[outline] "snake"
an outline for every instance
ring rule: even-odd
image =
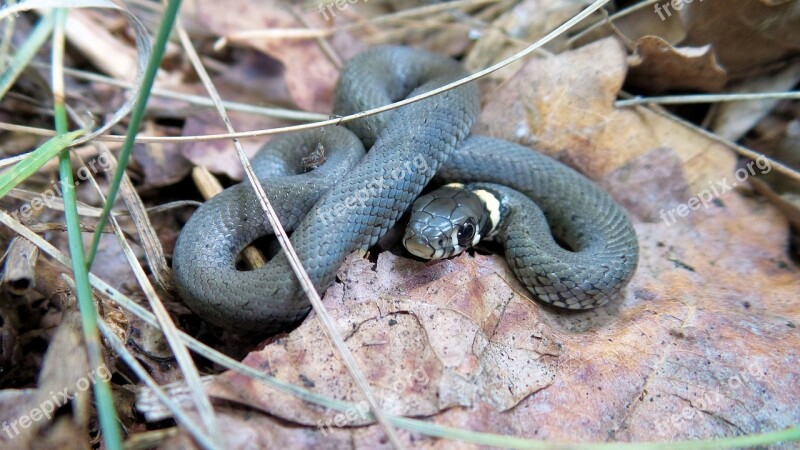
[[[565,165],[527,147],[504,140],[469,134],[480,112],[479,92],[471,82],[392,110],[346,122],[343,126],[329,126],[309,131],[274,136],[250,162],[316,291],[324,293],[334,280],[347,255],[373,247],[410,209],[421,209],[425,215],[452,217],[458,208],[447,210],[436,201],[426,202],[423,191],[429,183],[471,183],[464,196],[475,195],[473,223],[492,223],[477,234],[491,234],[504,243],[506,258],[521,282],[539,300],[565,308],[584,309],[600,306],[619,293],[633,275],[638,261],[638,241],[630,220],[625,211],[589,179]],[[251,186],[245,182],[229,187],[200,206],[183,227],[174,248],[172,263],[179,294],[187,306],[205,321],[235,332],[275,333],[301,321],[312,308],[284,253],[279,251],[263,267],[241,271],[235,262],[243,250],[257,239],[275,234]],[[459,62],[438,54],[402,46],[380,46],[359,53],[344,65],[334,91],[333,114],[344,117],[422,94],[467,76]],[[412,232],[407,231],[404,240],[411,253],[425,253],[410,235],[423,236],[421,224]],[[450,223],[459,230],[465,223],[457,220]],[[488,210],[488,220],[478,216]]]

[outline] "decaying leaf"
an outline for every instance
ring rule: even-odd
[[[426,264],[381,254],[374,273],[369,262],[354,257],[341,269],[342,279],[323,299],[381,400],[391,413],[416,411],[438,424],[530,438],[577,442],[613,440],[636,441],[709,438],[782,429],[800,420],[800,411],[794,401],[799,395],[800,334],[796,332],[800,314],[795,298],[800,286],[800,272],[786,257],[787,225],[775,208],[732,191],[717,204],[693,212],[693,216],[669,225],[662,222],[636,224],[641,243],[640,266],[623,299],[590,312],[567,313],[528,300],[500,257],[470,256]],[[459,317],[465,312],[471,317],[486,317],[482,332],[493,331],[494,340],[514,344],[497,349],[509,352],[523,339],[529,355],[539,354],[553,370],[546,383],[505,412],[492,405],[492,395],[434,414],[426,400],[436,399],[430,391],[451,392],[468,386],[469,377],[445,377],[441,368],[467,348],[477,356],[473,328],[439,330],[441,316]],[[358,409],[340,416],[271,390],[251,380],[229,374],[216,379],[212,393],[234,399],[302,426],[284,427],[269,418],[227,411],[223,416],[253,439],[277,445],[289,439],[332,442],[381,442],[382,433],[376,424],[364,429]],[[311,390],[335,392],[339,398],[353,395],[352,380],[343,374],[312,315],[297,331],[245,359],[246,363]],[[537,360],[523,361],[509,353],[482,368],[478,357],[458,367],[461,375],[486,371],[512,379],[539,370]],[[432,319],[417,312],[399,314],[420,294],[431,304],[439,298],[453,298],[449,310],[428,306]],[[431,351],[405,353],[422,348],[411,344],[427,340],[441,365],[411,365],[431,357]],[[488,306],[466,300],[477,286],[501,288],[478,291]],[[410,438],[414,447],[433,445],[433,438],[416,435]],[[428,382],[422,387],[407,381],[424,368]],[[493,296],[510,298],[505,309],[491,309]],[[412,330],[440,332],[445,341],[437,343],[428,335],[406,329],[412,324]],[[225,444],[242,449],[241,434],[231,434]],[[402,397],[393,393],[391,383],[403,382]],[[532,347],[550,340],[556,347]],[[333,362],[330,366],[316,366],[319,361]],[[409,301],[397,296],[408,291]],[[455,323],[470,324],[465,316]]]
[[[776,106],[779,100],[760,100],[754,101],[731,102],[719,104],[714,114],[710,129],[720,136],[732,141],[736,141],[743,137],[749,131]],[[741,93],[782,92],[790,90],[800,81],[800,63],[794,62],[776,73],[747,80],[730,87],[730,92],[735,93]]]
[[[332,63],[314,40],[255,39],[247,41],[246,45],[263,52],[280,61],[285,68],[285,78],[288,89],[294,102],[303,110],[326,113],[331,110],[333,88],[338,76],[338,68]],[[196,0],[182,11],[186,14],[192,16],[200,23],[219,36],[225,36],[235,31],[283,28],[301,28],[305,27],[295,14],[302,15],[311,25],[325,27],[325,21],[316,10],[304,12],[293,12],[290,5],[276,0],[263,1],[253,0],[239,0],[231,2]],[[362,47],[358,42],[340,32],[334,44],[344,57],[348,57],[358,53]]]
[[[743,0],[735,2],[709,1],[677,2],[684,5],[680,12],[681,18],[687,31],[687,37],[680,45],[693,46],[712,45],[718,61],[734,78],[762,72],[771,64],[781,62],[790,56],[800,54],[800,4],[790,0]]]
[[[723,88],[727,80],[727,73],[716,61],[714,53],[710,45],[699,47],[681,47],[675,48],[661,38],[653,36],[644,36],[637,42],[636,51],[630,62],[630,72],[627,80],[633,85],[650,93],[661,93],[666,91],[679,90],[710,92],[716,92]]]
[[[325,302],[337,325],[387,412],[402,415],[432,415],[450,407],[487,403],[499,411],[510,409],[528,395],[552,383],[555,372],[554,361],[559,352],[556,340],[549,328],[538,320],[537,308],[526,299],[510,272],[499,272],[492,259],[481,256],[424,264],[386,254],[379,257],[376,268],[366,260],[354,256],[341,273],[342,282],[327,290]],[[281,379],[333,397],[358,404],[362,399],[313,315],[288,337],[249,355],[243,362]],[[209,387],[212,395],[242,402],[288,420],[309,425],[332,419],[301,400],[286,397],[238,375],[227,373]],[[357,424],[368,422],[363,412],[350,420]]]
[[[655,4],[630,9],[610,23],[603,24],[575,41],[576,46],[588,44],[604,36],[619,35],[635,46],[639,56],[633,60],[631,71],[632,81],[637,88],[648,93],[657,93],[672,89],[715,91],[732,81],[770,71],[781,66],[788,59],[800,53],[800,8],[795,1],[748,0],[735,2],[711,1],[660,0]]]
[[[700,190],[711,180],[718,180],[729,173],[734,163],[734,156],[720,145],[644,108],[615,109],[614,101],[626,75],[625,51],[616,39],[610,38],[551,58],[531,59],[521,70],[489,96],[475,130],[479,134],[487,134],[527,145],[565,161],[591,178],[599,179],[639,156],[661,147],[672,148],[685,165],[686,177],[693,192]]]

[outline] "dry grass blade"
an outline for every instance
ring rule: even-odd
[[[150,221],[143,203],[128,175],[124,173],[121,179],[120,187],[123,200],[128,208],[128,213],[131,217],[139,234],[148,264],[159,286],[166,292],[173,292],[175,288],[172,273],[168,266],[162,245]],[[106,157],[110,164],[112,171],[116,169],[118,163],[112,152],[103,144],[99,142],[95,144]],[[73,109],[66,108],[71,117],[79,126],[84,126],[82,119]],[[93,177],[92,179],[93,184],[102,197]],[[102,209],[98,209],[96,217],[102,215]],[[81,159],[81,164],[85,165]]]
[[[140,380],[148,386],[165,407],[169,409],[176,421],[186,428],[203,448],[210,449],[217,448],[214,444],[212,439],[207,435],[203,429],[186,415],[175,402],[170,399],[167,395],[130,352],[125,345],[116,335],[104,321],[100,321],[98,324],[101,331],[108,343]]]
[[[227,110],[243,112],[295,121],[312,121],[325,120],[329,116],[317,113],[274,107],[267,107],[231,101],[222,101]],[[64,74],[77,79],[102,83],[130,90],[136,87],[130,82],[113,78],[99,74],[71,68],[64,68]],[[151,91],[151,96],[158,96],[182,101],[199,106],[215,107],[212,100],[203,96],[177,92],[162,88],[154,87]],[[38,62],[31,62],[32,66],[48,69],[50,64]]]
[[[729,148],[739,154],[750,159],[755,160],[761,158],[766,159],[770,164],[773,169],[800,182],[800,172],[765,155],[757,152],[724,138],[701,127],[679,117],[657,106],[647,106],[648,109],[660,115],[678,123],[699,133]]]
[[[192,393],[192,397],[205,426],[214,438],[213,443],[219,436],[213,411],[210,400],[206,394],[201,382],[199,373],[187,349],[178,336],[178,330],[128,243],[120,226],[114,214],[109,213],[108,220],[114,230],[121,248],[128,261],[141,288],[150,305],[183,373],[185,379]],[[87,170],[88,178],[103,203],[107,201],[91,172]],[[214,448],[218,448],[216,441]]]
[[[238,140],[233,140],[233,144],[249,181],[254,190],[263,210],[265,211],[277,238],[313,307],[323,322],[324,328],[342,357],[346,366],[370,405],[370,409],[384,429],[390,441],[394,447],[399,449],[403,447],[387,417],[380,408],[374,395],[367,381],[341,337],[336,330],[330,317],[322,304],[321,300],[312,283],[290,243],[289,239],[267,197],[247,158]],[[201,62],[186,31],[178,20],[176,24],[176,29],[181,42],[204,85],[217,106],[218,111],[226,127],[231,132],[235,132],[222,104],[219,96]]]
[[[127,207],[129,213],[138,232],[147,262],[156,281],[162,290],[169,293],[175,291],[175,285],[171,270],[168,265],[161,242],[150,220],[142,201],[129,177],[125,174],[122,178],[120,189],[121,196]],[[116,167],[117,163],[113,155],[108,149],[103,149],[112,165]]]
[[[72,144],[77,145],[90,140],[104,133],[121,120],[130,112],[133,107],[138,89],[144,76],[144,70],[150,54],[150,43],[148,31],[142,23],[128,10],[108,0],[29,0],[22,3],[8,6],[0,11],[0,21],[11,15],[26,11],[38,9],[63,8],[96,8],[116,10],[125,16],[134,33],[137,49],[137,68],[134,86],[137,86],[123,104],[104,125],[79,139]]]
[[[177,333],[185,344],[200,355],[222,366],[259,381],[269,386],[316,404],[342,411],[352,410],[353,405],[332,399],[284,382],[243,364],[213,349],[181,331]],[[92,286],[99,294],[112,300],[123,308],[154,327],[159,328],[160,326],[155,316],[137,303],[121,293],[106,282],[90,272],[89,277]],[[38,248],[65,267],[70,267],[70,261],[64,254],[38,235],[2,210],[0,210],[0,222],[18,234],[34,243]]]
[[[398,108],[436,95],[474,81],[503,68],[533,53],[549,42],[556,38],[606,4],[611,0],[596,0],[581,12],[546,35],[538,41],[513,55],[489,67],[464,78],[422,94],[377,108],[346,116],[307,124],[243,132],[189,136],[163,137],[139,137],[134,140],[138,143],[149,143],[204,142],[208,141],[250,138],[313,129],[331,125],[337,125]],[[39,135],[50,135],[51,131],[30,127],[19,126],[0,122],[0,129],[30,132]],[[125,136],[113,135],[106,135],[95,138],[100,140],[117,142],[124,141]]]
[[[246,30],[236,32],[223,37],[217,40],[214,45],[215,50],[222,50],[227,44],[257,39],[317,39],[331,36],[336,33],[378,24],[429,15],[450,10],[457,8],[502,2],[504,0],[458,0],[411,8],[342,26],[320,29],[297,28]]]
[[[567,42],[567,47],[571,47],[581,39],[601,26],[639,10],[645,7],[659,2],[661,0],[645,0],[645,1],[634,3],[634,4],[607,17],[606,20],[601,20],[596,22],[570,38]]]
[[[785,99],[800,99],[800,92],[796,91],[791,92],[747,93],[713,94],[664,96],[656,97],[637,97],[629,99],[620,100],[615,103],[615,107],[623,107],[642,104],[681,104],[706,103],[747,101],[762,100]]]

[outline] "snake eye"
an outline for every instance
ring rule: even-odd
[[[467,247],[470,246],[475,235],[476,229],[474,224],[470,218],[464,225],[460,226],[457,234],[458,244],[463,247]]]

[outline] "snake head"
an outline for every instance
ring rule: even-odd
[[[403,239],[404,246],[412,254],[423,259],[442,259],[458,255],[468,248],[480,242],[482,227],[486,221],[482,218],[484,207],[478,196],[471,191],[458,184],[450,184],[420,197],[413,203],[411,217]]]

